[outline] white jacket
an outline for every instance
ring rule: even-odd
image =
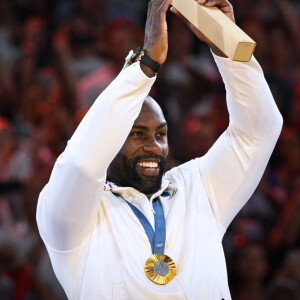
[[[106,182],[106,170],[126,139],[155,78],[148,78],[141,70],[138,62],[123,70],[98,98],[77,129],[65,150],[57,160],[49,182],[40,194],[37,211],[37,219],[40,232],[50,255],[54,270],[69,299],[115,299],[119,300],[132,299],[191,299],[216,300],[231,299],[228,286],[226,267],[221,241],[226,229],[234,217],[249,198],[259,182],[279,135],[282,125],[282,118],[277,108],[259,65],[254,58],[248,63],[234,62],[229,59],[214,57],[225,83],[230,120],[229,126],[205,156],[188,162],[167,172],[163,178],[162,187],[150,200],[143,194],[132,188],[118,187]],[[127,204],[112,193],[112,189],[139,208],[153,225],[152,199],[160,195],[166,220],[166,244],[165,253],[173,259],[177,268],[177,275],[169,284],[161,286],[149,281],[144,272],[145,261],[152,254],[150,244],[142,226]]]

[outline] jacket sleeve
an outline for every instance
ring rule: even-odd
[[[253,57],[249,63],[236,62],[223,58],[215,56],[215,60],[224,81],[227,95],[226,97],[230,120],[228,128],[219,138],[206,155],[201,158],[197,159],[203,184],[215,216],[224,233],[226,229],[234,217],[250,197],[258,185],[280,133],[283,121],[264,77],[262,70],[257,61]]]
[[[75,248],[82,242],[94,223],[98,211],[106,177],[106,171],[110,163],[122,147],[141,109],[143,102],[156,78],[149,78],[141,71],[139,63],[135,63],[129,67],[123,70],[118,76],[103,92],[96,100],[76,130],[63,153],[59,157],[56,162],[49,181],[42,191],[39,197],[37,211],[37,221],[40,233],[47,246],[59,251],[67,251]]]

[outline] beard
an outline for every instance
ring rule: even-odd
[[[108,171],[107,179],[111,181],[119,186],[126,187],[132,187],[141,192],[147,195],[152,194],[156,192],[160,189],[163,175],[165,171],[167,163],[168,156],[164,157],[160,155],[147,155],[139,156],[132,160],[130,160],[123,154],[119,153],[114,159],[109,166]],[[138,161],[145,159],[152,159],[150,158],[160,159],[159,168],[159,175],[155,176],[144,178],[138,173],[136,167]]]

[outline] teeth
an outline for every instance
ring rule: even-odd
[[[158,167],[158,163],[154,162],[141,162],[137,163],[138,165],[146,168],[156,168]]]

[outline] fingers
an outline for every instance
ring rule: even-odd
[[[164,13],[164,15],[167,11],[172,2],[172,0],[166,0],[162,1],[162,2],[158,11]]]
[[[225,0],[198,0],[198,3],[204,5],[208,7],[212,7],[215,6],[217,7],[234,22],[233,8],[229,1]]]
[[[148,12],[145,30],[144,48],[147,52],[150,57],[160,64],[163,64],[167,56],[168,46],[168,35],[166,17],[166,13],[168,9],[172,2],[172,0],[150,0],[148,6]]]
[[[208,6],[215,5],[229,5],[229,2],[226,0],[198,0],[198,3],[201,4],[210,5]]]
[[[230,1],[224,0],[198,0],[198,3],[201,4],[205,4],[207,6],[216,6],[221,7],[230,6],[232,5],[228,2]]]

